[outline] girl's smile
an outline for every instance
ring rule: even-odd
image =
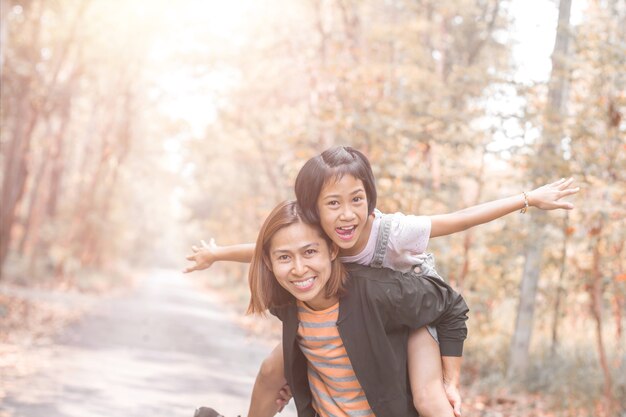
[[[317,202],[322,229],[339,248],[342,255],[354,255],[363,250],[367,243],[371,229],[373,217],[368,215],[368,207],[366,193],[362,181],[351,175],[347,174],[339,179],[327,182],[322,188]]]

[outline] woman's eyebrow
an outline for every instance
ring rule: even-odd
[[[299,250],[305,250],[312,247],[318,247],[320,243],[314,242],[310,242],[312,243],[307,243],[300,247],[299,246]],[[291,250],[287,249],[277,249],[271,252],[272,255],[282,254],[286,254],[291,253]]]
[[[305,250],[312,247],[316,247],[320,245],[319,244],[314,242],[307,244],[301,247],[302,250]]]

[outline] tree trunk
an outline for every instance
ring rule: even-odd
[[[470,268],[470,252],[473,242],[473,232],[471,228],[465,232],[463,248],[463,263],[461,271],[456,282],[456,289],[461,293],[463,292],[465,281]],[[486,149],[483,148],[483,153],[481,159],[481,163],[478,174],[476,179],[477,183],[477,189],[472,205],[476,205],[479,204],[482,197],[482,192],[484,184],[483,174],[484,173]]]
[[[29,253],[32,246],[28,243],[34,243],[30,240],[31,230],[38,228],[39,210],[39,202],[41,198],[41,186],[48,170],[49,164],[51,148],[48,146],[43,149],[37,169],[31,185],[29,188],[29,197],[27,205],[27,213],[23,223],[23,230],[17,252],[20,256],[24,256],[25,253]],[[48,119],[44,138],[51,136],[51,121]]]
[[[591,282],[587,287],[590,293],[591,306],[591,312],[596,324],[596,340],[600,364],[604,378],[604,389],[603,394],[605,399],[604,404],[607,415],[612,415],[615,408],[615,402],[613,395],[612,379],[602,333],[603,323],[602,312],[603,276],[600,270],[601,255],[600,252],[600,242],[603,225],[602,217],[600,218],[597,225],[592,228],[591,233],[593,261],[593,267],[591,273]]]
[[[528,364],[529,354],[529,347],[532,334],[534,311],[534,305],[541,267],[545,236],[542,229],[546,222],[546,213],[538,212],[530,219],[529,236],[525,251],[525,259],[522,279],[520,285],[519,302],[515,326],[515,330],[511,344],[509,366],[507,372],[509,378],[522,377]]]
[[[563,224],[563,235],[564,233],[561,260],[561,265],[559,275],[557,282],[556,296],[553,316],[552,336],[551,355],[554,356],[558,347],[558,329],[560,314],[560,310],[561,300],[564,292],[563,285],[566,270],[567,260],[567,253],[569,218],[567,211]]]
[[[20,102],[20,114],[25,116],[26,121],[24,124],[16,122],[6,158],[7,164],[5,172],[2,190],[2,210],[0,210],[0,274],[9,251],[12,235],[11,235],[16,216],[17,208],[24,194],[28,172],[28,158],[32,136],[38,119],[37,109],[32,108],[26,91]]]
[[[542,158],[535,158],[530,166],[532,178],[544,182],[558,174],[562,159],[560,148],[560,143],[562,135],[562,121],[566,100],[568,80],[567,73],[566,58],[570,36],[570,24],[571,0],[561,0],[559,6],[559,13],[556,39],[552,57],[552,69],[549,83],[548,100],[543,117],[543,138],[536,153]],[[525,260],[520,287],[520,297],[515,328],[511,345],[507,373],[508,378],[514,378],[523,376],[527,367],[529,356],[529,349],[532,333],[535,300],[541,268],[541,263],[545,240],[544,229],[547,223],[547,216],[544,211],[532,210],[530,214],[530,223],[529,232],[525,247]]]

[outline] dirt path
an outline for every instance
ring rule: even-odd
[[[0,381],[5,387],[6,396],[0,402],[0,415],[20,417],[131,417],[137,416],[166,417],[191,416],[196,406],[211,405],[228,417],[245,414],[253,382],[258,366],[271,347],[247,336],[233,321],[233,313],[223,311],[215,297],[196,290],[187,278],[175,271],[156,271],[143,280],[131,294],[96,301],[90,313],[81,320],[65,329],[48,347],[33,347],[32,355],[37,355],[42,364],[33,375],[8,381],[0,375]],[[286,417],[295,417],[296,413],[291,406],[280,415]]]

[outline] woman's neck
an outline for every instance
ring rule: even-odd
[[[325,310],[333,306],[339,302],[339,298],[336,296],[332,296],[334,297],[325,298],[321,300],[311,300],[307,302],[303,302],[311,309],[317,311]]]

